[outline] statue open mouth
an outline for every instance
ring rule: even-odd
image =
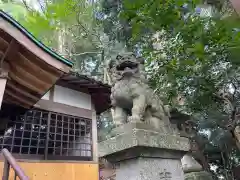
[[[131,69],[136,69],[138,66],[138,64],[134,62],[130,61],[125,61],[123,62],[116,67],[117,70],[119,71],[123,71],[128,68]]]

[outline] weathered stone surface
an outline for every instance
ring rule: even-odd
[[[140,129],[144,130],[157,132],[163,134],[168,134],[177,135],[179,134],[173,133],[173,128],[172,130],[171,124],[166,124],[163,122],[161,122],[161,126],[157,128],[143,122],[130,122],[125,124],[124,124],[113,129],[111,132],[112,137],[122,134],[126,133],[130,133],[133,129]]]
[[[116,179],[119,180],[182,180],[184,179],[184,175],[182,170],[181,169],[181,164],[180,160],[164,159],[159,159],[161,158],[156,159],[150,158],[136,158],[138,159],[133,159],[126,161],[121,162],[118,167],[116,171]]]
[[[199,172],[203,170],[202,166],[191,156],[191,155],[187,154],[186,155],[185,154],[181,160],[182,165],[184,173],[197,172]]]
[[[159,98],[149,86],[147,82],[146,74],[144,70],[144,61],[142,58],[138,58],[132,53],[125,53],[120,55],[119,55],[109,63],[109,73],[111,77],[113,84],[111,91],[111,101],[113,109],[113,120],[117,126],[124,124],[128,122],[144,122],[148,123],[157,128],[161,126],[161,122],[165,122],[166,124],[170,124],[169,117],[169,111],[167,107],[163,105],[163,102]]]
[[[127,149],[123,151],[117,152],[113,154],[108,155],[104,157],[108,162],[115,163],[125,161],[131,159],[139,158],[140,157],[144,158],[167,159],[176,159],[180,161],[181,157],[186,153],[183,151],[178,151],[166,149],[153,148],[149,147],[140,147],[136,146],[138,147],[133,147],[129,149]]]
[[[189,140],[186,138],[181,137],[173,135],[160,133],[155,131],[140,129],[132,129],[125,133],[118,135],[107,140],[99,143],[99,155],[100,157],[104,157],[111,154],[117,153],[121,151],[135,147],[148,147],[160,149],[164,149],[187,152],[190,148]]]
[[[131,124],[126,124],[113,130],[115,136],[109,139],[99,143],[99,156],[106,158],[110,162],[115,164],[117,168],[116,171],[116,180],[160,180],[158,179],[167,180],[184,180],[184,174],[182,169],[180,160],[183,156],[190,148],[189,140],[172,133],[170,128],[168,128],[163,122],[162,127],[166,128],[165,130],[161,130],[157,128],[154,128],[143,123],[129,123]]]
[[[187,173],[184,175],[184,179],[187,180],[213,180],[213,179],[210,173],[203,171],[199,172],[195,172]]]
[[[201,165],[189,154],[186,154],[181,160],[182,165],[184,173],[185,173],[185,180],[212,180],[212,177],[210,173],[203,171],[203,169]]]

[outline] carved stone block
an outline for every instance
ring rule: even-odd
[[[126,162],[126,161],[119,163],[119,167],[116,170],[116,180],[182,180],[184,179],[184,175],[182,170],[181,169],[181,164],[179,160],[173,159],[163,159],[157,158],[159,159],[147,158],[140,158],[136,159],[132,159]]]
[[[164,130],[155,129],[143,123],[131,123],[129,124],[125,124],[113,130],[115,136],[105,141],[99,143],[99,156],[106,159],[117,167],[116,174],[116,180],[153,180],[157,179],[170,180],[184,180],[184,174],[182,169],[180,160],[183,156],[190,148],[189,140],[172,133],[167,128]]]
[[[187,173],[183,176],[185,176],[184,180],[213,180],[213,179],[210,173],[203,171],[199,172],[195,172]]]
[[[190,148],[189,140],[187,138],[181,137],[174,135],[166,134],[150,130],[147,130],[143,128],[142,129],[138,129],[134,128],[125,133],[116,136],[104,141],[99,143],[99,154],[101,158],[110,154],[117,153],[124,150],[131,148],[138,147],[148,147],[161,149],[176,150],[180,151],[187,152]]]
[[[160,127],[162,122],[169,123],[169,110],[162,102],[159,97],[147,83],[146,73],[144,70],[144,61],[142,58],[138,58],[132,53],[124,53],[119,55],[109,63],[109,73],[111,77],[112,81],[111,97],[111,102],[113,110],[113,119],[116,126],[124,124],[128,122],[144,122],[148,123],[157,128]]]
[[[132,122],[125,124],[122,125],[115,128],[111,131],[111,136],[113,137],[122,134],[129,133],[134,129],[139,129],[151,131],[163,134],[167,134],[178,135],[176,132],[175,134],[171,124],[167,124],[162,121],[160,126],[159,127],[155,127],[150,124],[149,124],[142,122],[136,122],[132,123]]]
[[[202,166],[190,155],[188,154],[186,154],[181,160],[183,168],[184,173],[197,172],[199,172],[203,170]]]

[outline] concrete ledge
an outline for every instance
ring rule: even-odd
[[[203,171],[199,172],[186,173],[184,176],[186,177],[183,179],[188,180],[213,180],[213,179],[210,173]]]
[[[125,133],[120,134],[105,141],[99,143],[99,155],[100,157],[104,157],[135,147],[145,147],[161,149],[165,149],[179,151],[185,152],[189,151],[190,147],[190,144],[188,139],[186,138],[174,135],[166,134],[154,131],[142,129],[138,129],[134,128],[136,129],[129,130]]]
[[[151,131],[166,134],[174,134],[172,128],[171,129],[171,124],[166,124],[163,122],[159,122],[162,123],[159,128],[153,127],[152,125],[142,122],[134,122],[136,123],[129,122],[131,123],[127,123],[113,129],[112,128],[111,135],[113,137],[122,134],[131,132],[134,129],[139,129]],[[175,134],[176,136],[176,133]]]

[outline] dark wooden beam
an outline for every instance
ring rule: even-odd
[[[19,66],[14,65],[14,63],[10,65],[11,69],[11,71],[13,71],[15,75],[30,83],[34,86],[41,91],[43,91],[44,93],[45,90],[50,88],[52,84],[47,83],[40,79],[38,78],[42,76],[36,77],[35,75],[37,74],[34,75],[30,73],[26,70],[22,68]]]
[[[4,102],[8,103],[9,104],[17,105],[21,107],[23,107],[27,109],[29,109],[31,108],[27,105],[19,102],[15,100],[11,97],[8,97],[10,96],[6,94],[6,96],[4,98]]]
[[[9,45],[9,43],[1,37],[0,38],[0,49],[5,52],[7,49]]]
[[[21,89],[21,87],[14,85],[10,80],[7,84],[7,88],[11,89],[23,95],[24,96],[25,96],[36,101],[40,100],[39,99],[39,97],[33,95],[28,92],[28,91]]]
[[[20,84],[36,92],[40,94],[42,94],[46,91],[45,90],[39,89],[31,84],[22,79],[23,78],[18,76],[12,71],[10,71],[9,74],[10,78],[16,81]]]
[[[6,90],[5,93],[6,94],[12,98],[16,100],[29,106],[31,106],[35,103],[28,100],[25,98],[18,96],[13,92],[9,90]]]
[[[13,63],[22,67],[32,74],[35,74],[39,76],[39,78],[43,79],[46,83],[51,83],[49,84],[55,83],[57,79],[56,76],[55,76],[49,72],[43,69],[33,62],[25,57],[25,56],[18,52],[18,58],[14,60],[16,61]]]
[[[15,52],[18,50],[18,46],[16,40],[14,39],[12,39],[5,52],[2,52],[5,54],[1,57],[0,62],[0,68],[2,68],[3,62],[6,58],[7,57],[11,54],[17,53]]]

